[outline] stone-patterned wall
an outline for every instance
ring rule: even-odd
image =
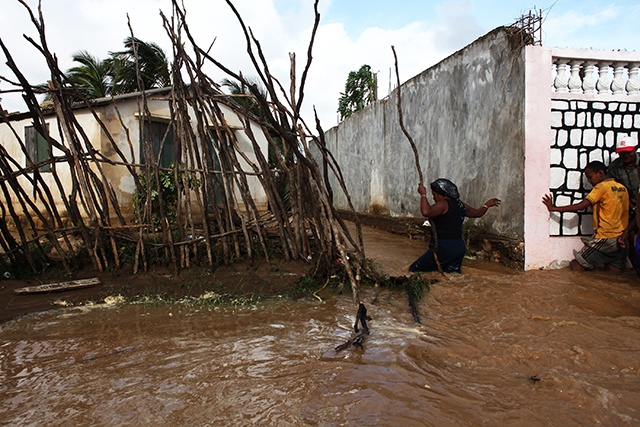
[[[615,145],[619,137],[627,134],[638,139],[640,126],[640,103],[612,101],[567,100],[555,99],[552,103],[552,123],[553,137],[550,150],[550,190],[557,205],[565,205],[578,202],[588,194],[590,187],[582,173],[585,166],[591,161],[597,160],[602,161],[607,165],[616,158]],[[589,235],[593,234],[592,212],[580,212],[578,213],[551,213],[550,236],[566,236]]]

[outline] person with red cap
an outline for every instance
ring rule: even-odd
[[[626,136],[619,139],[616,145],[616,152],[619,156],[608,165],[608,175],[626,187],[630,197],[634,204],[640,181],[637,170],[638,165],[637,152],[637,140],[628,136]]]
[[[635,217],[636,203],[640,182],[640,178],[638,172],[638,165],[637,152],[638,144],[636,139],[627,135],[625,135],[618,139],[616,146],[616,151],[618,158],[614,159],[608,167],[608,172],[609,176],[625,186],[629,195],[629,223],[632,224],[636,221]],[[626,243],[629,250],[628,257],[630,262],[635,266],[636,262],[635,239],[634,231],[630,230],[627,237],[628,241]]]

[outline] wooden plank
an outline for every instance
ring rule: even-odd
[[[82,279],[64,282],[54,283],[14,289],[14,293],[23,295],[24,294],[42,293],[62,291],[78,289],[93,286],[101,283],[100,279],[96,278],[91,278],[89,279]]]

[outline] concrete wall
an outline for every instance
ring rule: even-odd
[[[459,186],[462,200],[473,206],[480,206],[490,198],[497,197],[504,201],[500,208],[491,210],[483,219],[468,221],[483,221],[493,233],[515,239],[522,239],[524,232],[524,136],[525,94],[524,50],[518,46],[519,38],[511,36],[509,31],[500,27],[402,85],[402,107],[405,126],[417,146],[426,184],[441,177],[450,179]],[[420,217],[417,174],[413,152],[399,125],[397,110],[397,90],[388,97],[373,104],[326,132],[327,144],[340,165],[356,211],[388,214],[392,216]],[[338,208],[347,208],[346,198],[335,189],[334,202]]]
[[[568,247],[575,248],[577,243],[549,239],[549,213],[546,207],[541,202],[543,195],[549,192],[550,152],[549,148],[552,137],[551,126],[551,93],[552,78],[550,68],[552,63],[550,50],[534,46],[527,46],[526,51],[526,74],[525,101],[526,105],[525,118],[525,154],[526,158],[524,199],[525,209],[525,269],[541,268],[550,264],[557,259],[564,259]]]
[[[583,247],[579,236],[592,233],[590,213],[551,215],[540,201],[543,195],[552,192],[560,205],[580,200],[589,191],[580,173],[589,160],[603,160],[607,165],[614,157],[614,143],[622,135],[640,136],[639,54],[635,52],[564,49],[535,46],[520,47],[519,37],[512,37],[509,29],[499,28],[402,85],[402,104],[405,126],[417,144],[426,183],[443,176],[459,184],[462,199],[470,205],[480,206],[490,197],[499,197],[504,203],[479,220],[488,226],[488,231],[524,243],[524,269],[563,267],[573,258],[573,251]],[[412,151],[398,124],[395,93],[354,115],[326,133],[329,147],[340,164],[356,211],[415,217],[420,217],[416,188],[418,179]],[[345,197],[336,192],[336,206],[347,209]]]

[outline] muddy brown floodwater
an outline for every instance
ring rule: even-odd
[[[462,274],[439,278],[419,304],[422,324],[414,323],[403,292],[383,290],[375,304],[370,304],[374,289],[363,290],[363,298],[373,319],[365,346],[337,352],[333,348],[350,337],[355,311],[349,296],[328,296],[326,301],[286,301],[262,303],[254,308],[217,308],[192,305],[155,306],[141,304],[87,308],[75,307],[30,316],[0,324],[0,423],[4,425],[46,425],[333,426],[439,426],[518,425],[529,426],[640,425],[640,285],[633,272],[618,275],[602,272],[583,273],[564,270],[521,272],[466,259]],[[414,242],[394,246],[394,238],[375,231],[372,236],[389,251],[377,260],[387,269],[403,269],[424,248]]]

